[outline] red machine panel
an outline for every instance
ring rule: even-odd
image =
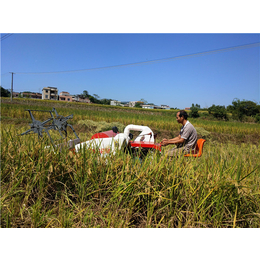
[[[151,148],[161,151],[161,145],[158,143],[153,144],[153,143],[146,142],[140,141],[141,142],[137,141],[136,142],[130,141],[129,144],[130,142],[131,147],[136,147],[147,148]]]
[[[110,137],[114,137],[118,134],[112,131],[114,130],[110,130],[108,131],[102,132],[94,134],[91,138],[91,139],[106,138]]]

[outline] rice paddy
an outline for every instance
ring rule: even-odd
[[[30,121],[29,113],[25,109],[51,110],[54,106],[60,114],[66,116],[73,113],[73,118],[69,121],[75,129],[82,141],[88,140],[100,125],[96,124],[103,121],[110,127],[109,122],[118,123],[121,127],[130,124],[146,125],[158,133],[157,142],[166,137],[176,136],[180,128],[175,119],[175,111],[170,111],[135,109],[95,105],[54,102],[23,99],[14,99],[12,104],[6,99],[2,99],[1,108],[1,227],[55,228],[66,227],[77,228],[81,227],[118,228],[173,228],[177,227],[192,228],[260,228],[260,145],[260,125],[234,122],[210,121],[199,119],[190,119],[201,137],[206,139],[202,157],[194,158],[179,157],[168,160],[165,154],[167,147],[161,153],[149,153],[142,161],[122,151],[104,159],[97,154],[85,149],[76,154],[66,149],[54,152],[43,148],[49,144],[47,139],[39,141],[36,135],[20,136],[19,134],[28,129]],[[46,119],[47,114],[35,112],[35,118],[41,120]],[[92,128],[90,119],[94,122]]]

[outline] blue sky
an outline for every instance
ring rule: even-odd
[[[189,107],[192,103],[198,104],[202,107],[208,107],[213,104],[229,106],[234,98],[245,99],[260,102],[260,47],[254,47],[174,59],[164,61],[102,69],[106,67],[129,64],[175,57],[260,42],[260,34],[202,34],[198,33],[194,34],[161,33],[153,34],[111,33],[97,34],[82,33],[62,34],[28,33],[30,34],[15,33],[1,42],[1,86],[9,90],[11,86],[11,76],[10,72],[14,72],[14,91],[18,92],[25,91],[40,92],[43,87],[50,86],[57,87],[59,92],[67,91],[73,94],[80,94],[86,89],[91,95],[96,94],[103,98],[115,99],[122,101],[135,101],[144,99],[157,105],[165,104],[174,107],[182,108]],[[32,74],[42,72],[65,72],[58,73]],[[95,68],[101,68],[96,70],[86,70]],[[85,71],[72,72],[85,69]]]

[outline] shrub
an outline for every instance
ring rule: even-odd
[[[227,121],[228,119],[227,115],[227,111],[225,107],[225,106],[216,105],[212,105],[212,106],[208,108],[209,115],[210,114],[212,114],[215,118],[225,120]]]
[[[11,94],[9,90],[5,89],[1,86],[0,85],[1,91],[1,97],[10,97],[10,93]]]
[[[232,113],[232,117],[237,120],[242,121],[243,121],[246,116],[254,116],[260,113],[260,106],[258,105],[254,102],[245,100],[241,101],[238,99],[234,99],[232,103],[232,105],[230,105],[227,107],[228,111]]]
[[[193,106],[192,108],[191,106],[191,113],[190,111],[189,115],[191,118],[196,118],[200,117],[199,112],[198,113],[199,109],[197,107]]]
[[[254,116],[255,120],[256,123],[260,123],[260,113],[258,114],[257,114]]]

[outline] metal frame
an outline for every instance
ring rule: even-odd
[[[73,114],[70,115],[65,117],[61,115],[60,116],[57,111],[54,107],[51,111],[43,110],[32,110],[28,109],[24,111],[28,111],[32,120],[32,123],[30,124],[31,128],[20,135],[25,135],[30,133],[31,132],[38,134],[38,138],[39,138],[43,137],[43,133],[46,132],[53,146],[55,146],[53,140],[50,135],[49,130],[57,130],[62,138],[62,139],[66,138],[67,136],[67,127],[69,126],[72,130],[74,134],[77,138],[73,140],[73,143],[77,143],[81,141],[80,140],[74,129],[71,125],[67,123],[68,120],[73,118]],[[52,117],[42,122],[38,120],[35,119],[32,113],[32,111],[43,112],[49,112],[51,116]],[[65,133],[65,137],[62,133],[63,132]],[[55,113],[55,116],[52,114]],[[51,121],[51,124],[47,124],[50,123]]]

